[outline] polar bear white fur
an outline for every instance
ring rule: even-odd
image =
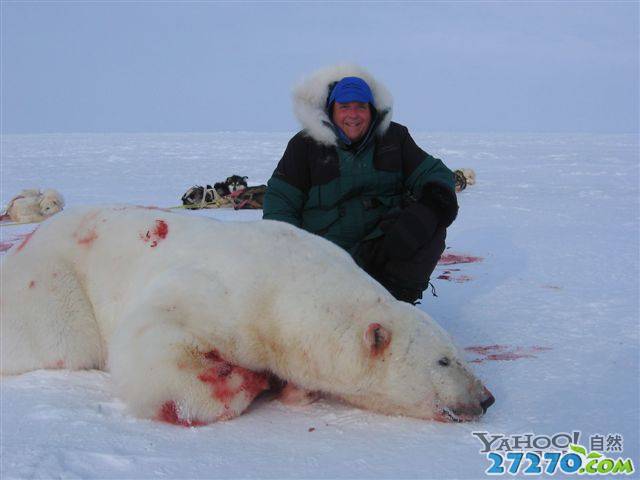
[[[381,412],[448,421],[475,420],[493,400],[487,389],[474,377],[445,332],[431,318],[413,306],[395,300],[385,289],[356,267],[350,256],[330,242],[284,223],[272,221],[231,223],[137,207],[118,206],[65,211],[44,222],[33,234],[8,252],[2,263],[1,336],[2,374],[16,374],[40,368],[109,369],[118,392],[136,415],[184,425],[198,425],[239,415],[260,392],[264,391],[272,374],[305,391],[317,391],[335,395],[353,404]]]

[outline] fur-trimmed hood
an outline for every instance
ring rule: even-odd
[[[329,146],[336,146],[338,141],[330,119],[325,110],[326,103],[329,92],[329,85],[340,80],[345,77],[354,76],[362,78],[370,87],[374,97],[374,105],[379,115],[383,116],[376,129],[376,135],[384,135],[390,124],[392,115],[393,99],[386,87],[374,79],[372,75],[361,67],[354,65],[337,65],[317,71],[300,83],[293,91],[293,104],[294,112],[306,133],[318,143]]]

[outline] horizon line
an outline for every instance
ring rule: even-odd
[[[233,134],[295,134],[299,129],[297,130],[223,130],[201,131],[85,131],[65,132],[61,131],[57,132],[0,132],[0,136],[21,136],[54,135],[191,135]],[[494,134],[551,135],[640,135],[640,131],[586,131],[582,130],[570,131],[543,131],[521,130],[427,130],[429,131],[413,129],[409,131],[415,134],[479,134],[490,135]]]

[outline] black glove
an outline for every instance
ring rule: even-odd
[[[391,260],[408,260],[414,257],[417,252],[431,240],[439,224],[439,220],[437,215],[431,208],[420,203],[413,203],[404,209],[395,222],[387,231],[382,244],[382,252],[385,257]]]
[[[434,270],[441,255],[445,249],[446,229],[441,226],[436,229],[434,234],[427,244],[420,248],[414,257],[409,260],[387,260],[382,269],[378,268],[374,271],[367,272],[383,285],[396,299],[414,304],[422,297],[422,292],[428,288],[430,277]]]
[[[455,193],[448,187],[436,182],[428,182],[423,188],[421,197],[419,202],[428,207],[438,214],[439,223],[446,227],[450,226],[457,216],[458,210],[458,205]]]

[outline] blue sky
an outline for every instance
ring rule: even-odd
[[[395,119],[416,131],[489,132],[638,132],[639,2],[441,2],[437,3],[337,2],[307,3],[285,2],[228,3],[224,2],[2,2],[1,114],[3,133],[80,132],[132,132],[285,131],[299,128],[291,111],[291,88],[303,75],[333,63],[356,62],[368,69],[390,88],[395,98]]]

